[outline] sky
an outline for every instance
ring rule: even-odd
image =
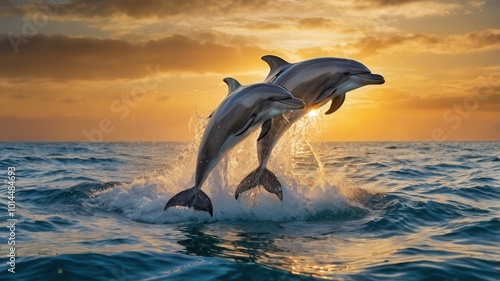
[[[262,82],[268,73],[268,65],[259,58],[270,53],[292,62],[318,57],[337,57],[354,59],[363,63],[373,72],[385,76],[386,84],[366,86],[348,93],[345,104],[334,114],[321,118],[321,130],[316,141],[349,141],[500,140],[500,1],[489,0],[447,1],[404,0],[300,1],[249,0],[159,1],[104,0],[30,1],[0,0],[0,141],[191,141],[194,136],[194,124],[212,112],[227,94],[223,78],[232,77],[245,84]]]

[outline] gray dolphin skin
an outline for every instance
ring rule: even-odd
[[[239,185],[235,193],[236,200],[241,193],[260,185],[269,192],[277,195],[279,199],[283,200],[281,184],[275,174],[266,168],[272,150],[279,139],[293,123],[311,110],[319,108],[331,101],[330,109],[325,114],[331,114],[340,108],[344,101],[346,92],[368,85],[386,83],[382,75],[374,74],[365,66],[354,60],[330,57],[313,59],[296,63],[289,63],[277,56],[267,55],[261,58],[270,65],[270,72],[264,82],[277,84],[286,88],[296,98],[302,99],[306,105],[303,110],[288,111],[273,118],[271,122],[264,123],[263,128],[270,131],[267,135],[259,139],[257,143],[259,164],[258,168],[249,174]]]
[[[234,79],[225,77],[224,81],[228,86],[229,90],[227,96],[213,113],[204,131],[197,158],[195,176],[195,184],[192,188],[182,191],[171,198],[167,203],[164,210],[174,206],[182,206],[208,212],[213,217],[213,208],[211,199],[200,189],[210,173],[228,151],[266,121],[270,124],[272,118],[286,111],[302,109],[305,105],[303,101],[295,98],[282,86],[266,83],[261,83],[243,86]],[[263,137],[270,131],[262,129],[259,139]]]

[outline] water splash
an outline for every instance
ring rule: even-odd
[[[211,199],[214,206],[214,217],[212,218],[206,213],[183,208],[173,208],[163,211],[164,204],[178,192],[194,185],[195,161],[207,119],[199,119],[193,127],[194,138],[176,160],[166,164],[162,172],[158,172],[135,179],[132,183],[119,185],[112,189],[96,192],[89,203],[107,211],[118,212],[134,220],[152,223],[163,223],[185,221],[212,221],[216,220],[259,221],[263,220],[280,221],[317,218],[319,214],[327,213],[331,216],[352,212],[359,213],[359,208],[354,208],[342,194],[332,180],[327,178],[321,161],[311,144],[311,140],[321,132],[321,124],[324,114],[306,116],[295,123],[285,134],[273,151],[268,167],[275,172],[283,185],[283,201],[259,187],[245,193],[236,201],[234,197],[236,187],[243,177],[258,166],[256,143],[258,132],[253,133],[245,140],[236,146],[226,155],[212,172],[202,188]]]

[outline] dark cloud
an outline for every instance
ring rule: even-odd
[[[417,48],[412,48],[418,52],[427,51],[438,53],[459,53],[492,49],[496,49],[500,48],[500,30],[496,29],[488,29],[486,30],[476,31],[460,35],[451,35],[443,37],[429,34],[416,34],[396,35],[381,37],[377,37],[367,36],[352,45],[359,50],[362,55],[371,55],[386,49],[400,45],[408,44],[412,44]]]
[[[335,26],[335,21],[331,20],[333,19],[318,17],[310,17],[306,18],[303,18],[299,20],[299,26],[302,28],[330,28],[334,26]]]
[[[410,99],[393,104],[392,108],[398,108],[402,110],[410,109],[417,110],[452,110],[457,107],[462,108],[467,108],[464,106],[474,106],[474,110],[481,111],[498,112],[500,105],[500,93],[489,94],[484,100],[476,97],[471,93],[470,95],[447,97],[433,97],[429,96],[421,97],[416,97],[410,101]]]
[[[194,39],[181,35],[175,35],[142,43],[132,43],[124,40],[85,38],[74,38],[60,35],[52,36],[38,35],[31,38],[20,39],[11,35],[0,35],[0,75],[12,79],[21,79],[44,78],[59,80],[75,79],[90,80],[129,78],[141,78],[147,75],[146,66],[154,68],[158,65],[162,72],[227,73],[242,72],[262,67],[261,56],[274,51],[261,49],[242,37],[235,36],[229,39],[225,34],[203,33]],[[500,48],[500,30],[490,29],[458,35],[441,36],[424,34],[389,35],[380,37],[365,37],[350,45],[350,49],[358,51],[360,56],[369,56],[394,47],[405,48],[405,51],[420,52],[447,53],[454,54],[495,49]],[[333,44],[325,55],[337,56],[345,46]],[[314,22],[323,23],[326,19],[308,19],[310,25]],[[15,52],[12,43],[18,47],[19,53]],[[298,50],[297,53],[309,53],[304,50]],[[313,54],[318,55],[319,50],[312,50]]]
[[[359,50],[361,54],[366,55],[372,55],[377,53],[385,49],[389,48],[409,42],[412,42],[416,44],[424,44],[422,45],[434,44],[438,42],[436,38],[430,35],[420,34],[415,34],[411,35],[395,35],[383,37],[378,37],[368,36],[363,38],[357,42],[352,45]]]
[[[12,1],[8,0],[0,0],[0,15],[5,16],[11,16],[16,15],[23,14],[23,10],[19,7],[21,6],[16,6]]]
[[[141,18],[164,17],[189,14],[222,14],[229,13],[234,11],[267,6],[272,4],[273,2],[262,0],[242,1],[244,0],[228,0],[224,1],[216,0],[196,0],[192,1],[178,0],[157,1],[151,0],[135,1],[137,0],[97,0],[93,1],[79,0],[75,0],[56,4],[54,7],[57,12],[57,16],[81,17],[86,18],[103,18],[113,16],[127,16],[133,18]],[[57,3],[54,1],[41,1],[41,3],[27,3],[19,5],[14,5],[7,0],[0,0],[0,14],[7,15],[18,14],[26,15],[38,11],[42,5]]]
[[[258,30],[262,30],[279,29],[289,26],[289,25],[280,21],[283,19],[278,19],[272,20],[274,19],[264,20],[253,20],[245,19],[245,23],[242,23],[242,27],[243,26],[248,29]]]
[[[398,6],[416,2],[422,2],[427,0],[359,0],[356,2],[363,4],[375,5],[380,6]]]
[[[9,78],[46,78],[58,80],[73,79],[91,80],[129,78],[141,78],[147,75],[145,68],[149,66],[154,69],[158,64],[160,71],[171,71],[205,73],[209,72],[224,73],[247,71],[255,67],[262,67],[262,63],[259,58],[267,52],[257,47],[247,46],[238,47],[214,43],[210,41],[200,42],[181,35],[176,35],[140,44],[135,44],[120,40],[85,38],[73,38],[60,35],[47,37],[42,34],[29,39],[28,44],[19,44],[19,52],[15,53],[8,36],[4,35],[0,37],[0,75]]]

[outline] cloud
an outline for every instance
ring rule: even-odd
[[[441,83],[454,85],[453,89],[448,92],[436,87],[425,92],[417,91],[412,87],[385,88],[372,89],[369,94],[359,99],[361,104],[370,105],[375,105],[380,108],[401,111],[414,111],[419,112],[426,111],[443,112],[457,108],[468,109],[469,112],[476,111],[486,113],[498,114],[500,107],[500,83],[496,78],[499,73],[494,73],[486,76],[482,76],[459,83],[452,81],[442,81]],[[451,86],[445,86],[446,89]]]
[[[486,4],[486,0],[471,0],[467,1],[467,3],[470,7],[477,8],[481,8]]]
[[[21,10],[19,6],[14,5],[14,3],[9,0],[0,0],[0,15],[5,16],[9,16],[18,15],[23,13],[22,8]]]
[[[500,48],[500,29],[488,29],[486,30],[476,31],[458,35],[441,36],[426,34],[417,34],[391,35],[380,37],[374,37],[368,36],[351,45],[364,55],[372,55],[390,49],[398,47],[405,50],[405,52],[411,51],[414,52],[430,52],[447,54],[482,51]]]
[[[429,17],[444,16],[452,14],[461,14],[470,12],[473,10],[477,10],[482,7],[479,5],[468,5],[459,1],[451,1],[413,0],[357,0],[354,4],[354,10],[358,10],[367,13],[367,15],[375,15],[378,17],[383,16],[389,19],[400,18],[398,17],[411,19],[425,17]]]
[[[456,96],[435,96],[431,95],[421,96],[408,96],[404,98],[392,100],[386,99],[381,99],[380,106],[382,107],[400,110],[409,110],[422,111],[435,110],[440,111],[453,110],[456,106],[462,108],[473,107],[475,110],[485,112],[497,112],[500,108],[500,94],[498,91],[500,88],[497,88],[497,93],[481,93],[479,98],[475,96],[473,91],[467,94]]]
[[[318,28],[329,28],[333,27],[338,23],[332,19],[320,17],[306,17],[308,18],[303,18],[299,20],[298,24],[300,28],[311,28],[309,29]]]
[[[97,0],[93,1],[77,0],[62,2],[56,2],[52,0],[39,1],[30,3],[13,4],[8,0],[0,0],[0,15],[7,16],[29,16],[43,9],[49,8],[53,17],[68,19],[86,21],[125,17],[135,19],[153,19],[162,20],[190,16],[205,20],[209,24],[214,22],[214,15],[219,23],[222,16],[231,18],[254,19],[253,15],[257,14],[261,16],[272,17],[287,16],[300,10],[304,17],[324,17],[330,15],[345,17],[346,15],[367,17],[387,12],[393,16],[401,16],[410,18],[427,16],[444,15],[460,10],[466,7],[477,9],[481,7],[479,1],[464,3],[450,3],[446,1],[412,0],[368,0],[346,1],[318,1],[314,2],[300,1],[241,0],[215,0],[193,1],[175,0],[161,1],[147,0],[138,2],[134,0]]]
[[[167,140],[182,141],[187,141],[190,135],[188,132],[187,120],[178,121],[171,124],[166,124],[158,119],[154,122],[146,117],[137,118],[135,122],[128,120],[122,121],[117,118],[106,118],[111,122],[109,126],[113,129],[108,132],[99,131],[99,124],[105,119],[99,118],[90,118],[84,119],[79,117],[49,116],[42,118],[34,118],[15,116],[0,116],[0,127],[10,133],[0,135],[0,141],[95,141],[99,140],[106,141],[163,141]]]
[[[206,73],[210,72],[219,73],[235,73],[263,66],[259,58],[267,52],[257,47],[247,46],[238,47],[214,43],[207,40],[203,42],[197,41],[181,35],[174,35],[140,44],[131,43],[121,40],[86,38],[73,38],[61,35],[51,36],[38,35],[30,39],[28,43],[19,45],[19,54],[14,52],[8,36],[0,36],[0,75],[9,78],[36,78],[93,80],[127,78],[141,78],[148,74],[145,69],[147,65],[154,69],[158,65],[161,71]]]
[[[34,3],[25,3],[17,5],[12,4],[9,0],[0,0],[0,15],[29,15],[39,10],[41,6],[49,6],[57,10],[57,16],[62,17],[85,19],[89,19],[126,16],[132,18],[160,18],[191,14],[223,14],[244,9],[262,7],[273,5],[272,1],[258,0],[245,1],[239,0],[231,0],[221,1],[217,0],[195,1],[174,0],[164,1],[144,0],[139,3],[134,0],[98,0],[92,1],[76,0],[59,3],[52,1],[42,1]]]
[[[374,57],[379,54],[392,58],[400,53],[407,54],[413,54],[426,53],[456,55],[470,54],[487,51],[500,49],[500,29],[488,29],[486,30],[476,31],[463,34],[450,35],[446,36],[419,33],[415,34],[391,34],[384,33],[378,36],[363,36],[358,39],[346,39],[345,42],[334,40],[321,46],[317,46],[298,48],[290,52],[299,58],[308,58],[320,56],[351,57],[366,60]]]
[[[380,6],[384,6],[382,7],[389,6],[399,6],[411,3],[427,1],[425,0],[357,0],[358,3],[375,5]]]

